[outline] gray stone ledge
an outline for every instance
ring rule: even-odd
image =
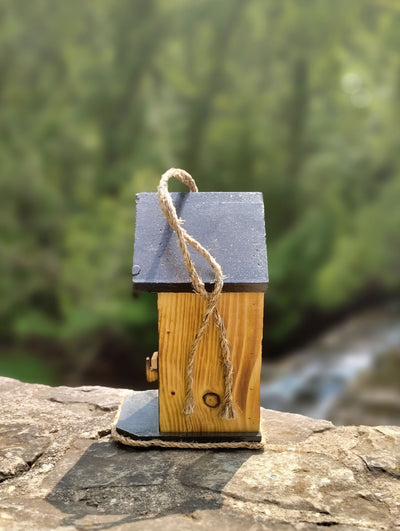
[[[110,426],[119,403],[128,391],[101,387],[57,388],[23,383],[0,376],[0,529],[61,530],[77,529],[150,530],[261,530],[265,529],[300,530],[334,526],[337,530],[358,529],[400,529],[400,428],[387,426],[372,427],[358,426],[336,427],[327,421],[262,409],[262,421],[267,443],[263,452],[246,451],[131,450],[114,443],[110,438]]]

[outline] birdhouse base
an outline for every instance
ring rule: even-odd
[[[159,431],[158,398],[158,390],[148,390],[146,391],[134,392],[126,397],[122,403],[113,428],[113,436],[116,441],[135,447],[158,446],[176,448],[244,448],[259,449],[263,447],[261,432],[189,433],[165,433]]]

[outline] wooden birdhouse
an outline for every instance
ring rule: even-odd
[[[158,293],[158,353],[148,362],[147,371],[151,379],[158,378],[158,436],[167,440],[220,441],[260,441],[260,406],[259,402],[264,295],[268,281],[263,198],[261,193],[237,193],[191,192],[169,194],[178,218],[185,232],[205,249],[221,267],[223,274],[223,287],[216,304],[216,310],[223,323],[222,330],[217,318],[209,318],[197,345],[195,358],[188,382],[188,359],[195,337],[202,325],[208,305],[207,295],[202,296],[195,290],[176,235],[160,209],[157,193],[142,193],[137,195],[133,275],[135,289]],[[190,243],[190,259],[207,292],[211,294],[214,288],[215,272],[208,261]],[[229,346],[229,358],[224,360],[221,356],[221,333]],[[220,414],[228,397],[234,409],[232,415]],[[184,412],[190,386],[192,409]],[[229,391],[227,362],[231,366]]]

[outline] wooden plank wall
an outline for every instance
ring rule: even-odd
[[[228,339],[230,343],[234,373],[234,404],[237,415],[233,420],[221,419],[218,415],[218,407],[209,407],[206,403],[215,404],[216,398],[213,393],[222,399],[223,393],[223,375],[220,363],[220,354],[217,329],[213,320],[199,345],[195,364],[194,381],[195,412],[191,415],[184,415],[182,411],[184,403],[187,355],[205,310],[205,301],[199,296],[192,293],[158,293],[159,328],[159,400],[160,432],[258,432],[260,416],[259,396],[264,293],[225,293],[221,294],[218,306],[225,323]]]

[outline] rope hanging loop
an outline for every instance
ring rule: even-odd
[[[168,181],[172,178],[176,178],[188,187],[191,192],[198,192],[197,186],[191,175],[182,169],[171,168],[162,175],[158,189],[158,196],[160,208],[169,224],[176,235],[178,244],[188,271],[194,292],[203,297],[206,302],[206,308],[200,325],[197,331],[189,352],[186,370],[185,401],[183,413],[189,415],[193,413],[195,405],[193,390],[194,370],[195,359],[199,343],[213,318],[219,333],[219,341],[224,381],[224,394],[218,415],[225,419],[232,419],[236,417],[233,405],[233,369],[229,344],[224,323],[217,306],[218,300],[222,291],[224,278],[221,267],[211,254],[194,238],[182,227],[183,221],[179,219],[168,188]],[[214,288],[212,292],[207,292],[203,281],[197,271],[191,258],[188,246],[192,247],[204,257],[213,269],[215,277],[213,282]]]

